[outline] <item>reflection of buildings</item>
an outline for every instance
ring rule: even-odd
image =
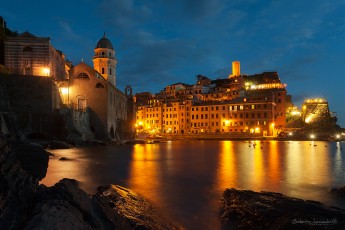
[[[147,93],[141,93],[136,95],[137,116],[137,127],[140,123],[140,130],[152,133],[171,133],[175,134],[194,133],[234,133],[238,134],[253,133],[257,133],[264,136],[269,135],[275,135],[277,129],[282,129],[285,125],[285,102],[286,92],[285,85],[282,84],[276,72],[266,72],[261,74],[251,75],[240,75],[240,70],[239,61],[232,64],[235,68],[229,78],[213,80],[201,75],[197,76],[197,83],[193,85],[178,83],[168,86],[159,93],[155,95]]]
[[[50,39],[38,37],[26,32],[16,36],[9,36],[4,39],[4,65],[9,72],[11,77],[3,78],[8,82],[7,86],[11,92],[15,89],[21,95],[20,91],[29,90],[36,92],[44,91],[45,94],[36,96],[29,102],[36,105],[45,103],[48,98],[43,95],[51,94],[48,100],[53,100],[50,104],[50,108],[46,111],[40,111],[46,113],[62,113],[68,125],[67,129],[65,133],[71,135],[80,135],[83,140],[96,138],[102,140],[129,138],[131,134],[131,128],[128,124],[132,118],[127,119],[127,111],[132,111],[127,108],[127,102],[132,103],[132,91],[129,85],[126,89],[127,96],[116,88],[116,62],[115,51],[110,41],[105,36],[99,40],[95,48],[95,54],[93,58],[94,67],[89,66],[83,62],[74,66],[66,59],[62,52],[55,49],[50,43]],[[22,125],[26,128],[32,129],[32,132],[42,132],[50,134],[51,131],[39,122],[38,129],[33,127],[30,122],[25,121]],[[15,84],[16,81],[20,82],[22,78],[27,76],[27,79],[36,79],[45,78],[44,84],[36,85],[32,83],[22,84]],[[18,109],[28,113],[35,112],[30,110],[30,106],[22,107]],[[20,102],[25,101],[25,97],[16,97]],[[16,101],[14,104],[21,104]]]

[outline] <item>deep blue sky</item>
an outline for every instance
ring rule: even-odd
[[[117,81],[119,88],[123,89],[128,84],[133,87],[134,92],[148,91],[156,93],[166,86],[177,82],[194,83],[196,74],[203,74],[213,79],[226,77],[231,71],[231,62],[238,59],[241,63],[241,73],[252,74],[268,71],[277,71],[283,83],[287,84],[288,93],[292,95],[294,103],[300,106],[304,99],[310,97],[325,97],[329,102],[331,111],[337,112],[340,126],[345,126],[344,86],[345,82],[344,70],[345,64],[345,0],[328,1],[320,0],[281,0],[277,1],[251,0],[234,0],[230,1],[212,0],[78,0],[68,1],[44,1],[2,0],[0,6],[0,14],[7,22],[8,27],[19,32],[29,31],[37,36],[50,37],[52,45],[57,49],[62,50],[75,66],[83,58],[85,62],[92,66],[93,49],[105,32],[114,45],[118,61],[117,70]]]

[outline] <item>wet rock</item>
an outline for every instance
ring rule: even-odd
[[[148,202],[142,197],[134,192],[130,190],[117,185],[111,185],[109,186],[102,186],[98,188],[98,192],[93,198],[102,204],[103,211],[107,216],[113,223],[117,223],[117,227],[120,229],[139,229],[143,230],[148,229],[157,230],[180,229],[183,228],[175,224],[171,221],[159,214],[159,212]]]
[[[269,192],[255,192],[247,190],[238,190],[231,188],[224,191],[221,203],[221,217],[223,229],[282,229],[313,229],[317,228],[334,229],[345,229],[345,210],[339,208],[327,206],[319,202],[313,201],[308,201],[286,196],[282,194]]]

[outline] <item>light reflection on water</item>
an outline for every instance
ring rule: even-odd
[[[127,187],[142,195],[164,214],[180,223],[189,229],[214,229],[221,228],[218,217],[219,211],[219,200],[224,189],[230,187],[260,191],[271,191],[306,199],[316,200],[345,208],[344,201],[329,194],[328,188],[345,185],[344,154],[342,147],[345,143],[311,142],[246,141],[175,141],[165,143],[128,146],[102,147],[90,147],[75,149],[51,151],[56,155],[50,159],[47,177],[41,182],[49,187],[64,177],[76,179],[81,182],[81,187],[90,193],[95,193],[97,186],[112,183]],[[61,156],[72,159],[69,161],[58,161]]]

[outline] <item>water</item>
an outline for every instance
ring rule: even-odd
[[[345,208],[345,201],[329,193],[330,188],[345,185],[345,143],[337,142],[299,142],[257,141],[253,142],[237,141],[171,141],[166,143],[150,144],[137,144],[132,146],[96,147],[88,147],[63,150],[52,150],[55,156],[50,159],[47,175],[41,182],[47,186],[51,186],[63,178],[74,178],[81,182],[81,188],[91,194],[95,193],[98,185],[117,184],[129,188],[142,195],[167,217],[176,221],[188,229],[220,229],[219,212],[219,201],[225,188],[249,189],[256,191],[271,191],[305,199],[321,201],[327,204]],[[60,157],[72,158],[70,161],[58,161]]]

